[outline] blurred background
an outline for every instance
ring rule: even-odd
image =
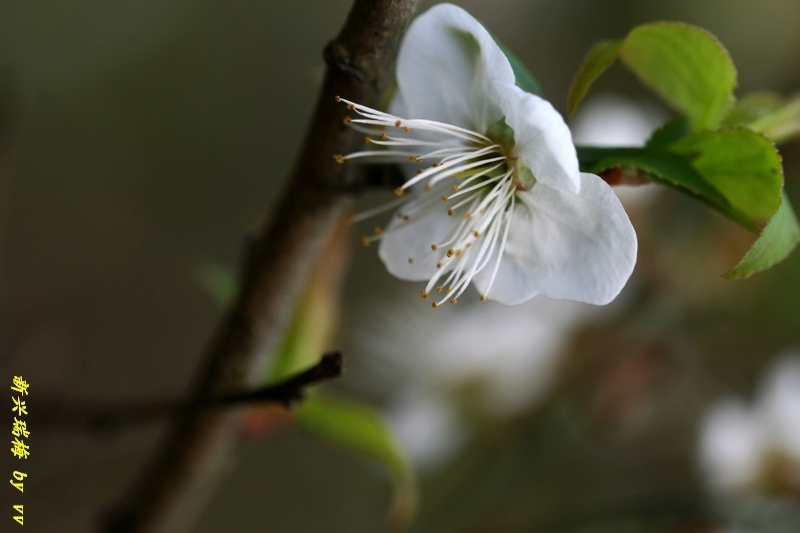
[[[407,529],[422,532],[800,531],[800,437],[785,428],[800,427],[800,385],[792,354],[800,358],[800,254],[744,283],[719,278],[748,248],[754,236],[673,191],[645,187],[619,191],[638,232],[640,251],[635,274],[618,300],[603,309],[540,299],[521,307],[459,305],[434,312],[418,296],[419,286],[390,278],[372,249],[357,247],[360,227],[344,239],[352,245],[332,347],[347,355],[347,375],[323,389],[371,405],[385,413],[417,471],[421,491],[417,518]],[[235,271],[247,239],[267,218],[301,142],[323,72],[321,49],[339,30],[349,8],[348,1],[181,2],[169,0],[112,3],[3,0],[0,21],[0,385],[21,374],[30,384],[29,411],[45,396],[97,402],[180,397],[223,310],[203,281],[209,265]],[[625,1],[496,0],[459,2],[520,57],[538,78],[548,98],[564,113],[568,86],[585,53],[595,40],[621,37],[637,23],[678,19],[707,28],[728,48],[739,71],[739,97],[762,88],[790,95],[800,88],[800,3],[793,0]],[[386,518],[393,490],[383,467],[288,424],[247,440],[192,531],[377,532],[395,528]],[[2,523],[12,525],[10,503],[24,502],[27,531],[91,531],[100,514],[123,494],[152,452],[165,426],[158,423],[101,433],[31,425],[31,455],[24,464],[2,453],[3,472],[26,467],[25,493],[0,489]],[[671,114],[618,66],[601,78],[571,125],[578,143],[638,143]],[[782,147],[787,193],[800,205],[800,143]]]

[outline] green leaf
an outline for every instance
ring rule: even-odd
[[[651,88],[669,104],[687,117],[694,130],[716,127],[725,115],[733,102],[733,90],[736,85],[736,70],[727,51],[712,34],[700,28],[680,23],[661,22],[635,27],[622,41],[603,41],[594,46],[587,55],[574,80],[568,98],[568,108],[571,115],[593,83],[618,57],[643,83]]]
[[[653,133],[646,143],[646,148],[666,148],[670,145],[686,135],[690,132],[690,126],[685,117],[678,117],[669,121],[663,125]]]
[[[495,41],[501,49],[511,65],[513,71],[516,79],[516,85],[523,90],[542,96],[543,94],[541,87],[538,81],[517,56],[509,49],[495,38]]]
[[[388,425],[378,412],[366,405],[329,396],[318,393],[314,393],[296,410],[296,420],[304,429],[360,455],[370,457],[378,461],[389,471],[394,487],[394,494],[390,517],[399,522],[404,523],[410,521],[416,510],[417,491],[413,471],[408,460]]]
[[[731,126],[742,126],[762,134],[777,143],[783,143],[800,137],[800,96],[797,95],[791,98],[784,98],[777,94],[768,92],[756,92],[738,101],[725,118],[724,124]]]
[[[648,147],[640,148],[601,148],[579,147],[578,152],[581,169],[586,172],[597,173],[613,168],[635,169],[646,173],[646,177],[692,195],[748,229],[758,233],[778,209],[783,180],[780,156],[770,140],[747,129],[734,128],[721,130],[697,132],[681,138],[664,149]],[[659,136],[666,139],[672,136],[665,130]]]
[[[734,106],[730,109],[723,122],[724,126],[740,126],[747,127],[749,124],[772,114],[784,105],[784,100],[780,95],[770,92],[764,91],[760,92],[752,93],[736,102]]]
[[[618,40],[616,41],[601,41],[595,44],[586,55],[579,69],[572,82],[568,96],[568,115],[573,114],[595,80],[613,64],[617,57],[619,50],[624,45],[624,40]]]
[[[697,132],[681,139],[671,145],[670,150],[686,158],[705,181],[719,191],[731,205],[728,215],[753,231],[759,232],[775,213],[780,205],[783,182],[781,158],[772,141],[761,135],[743,128],[732,128],[722,130]]]
[[[617,167],[640,170],[647,174],[647,178],[679,190],[697,198],[723,213],[728,214],[730,206],[725,197],[711,185],[682,157],[664,150],[652,148],[612,148],[578,147],[578,155],[582,171],[596,174],[608,169]]]
[[[734,268],[722,275],[729,279],[744,279],[758,272],[768,269],[784,259],[796,246],[800,240],[800,226],[797,218],[788,199],[784,192],[780,207],[746,255]]]

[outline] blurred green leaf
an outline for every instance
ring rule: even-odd
[[[512,67],[515,77],[517,86],[526,91],[542,96],[542,91],[541,86],[535,77],[515,54],[498,40],[496,38],[495,41],[499,46],[505,55]]]
[[[272,363],[267,374],[267,382],[280,381],[316,363],[326,348],[326,343],[330,333],[332,314],[331,310],[332,302],[326,300],[326,295],[314,291],[312,285],[298,298],[297,307],[279,345],[275,351]]]
[[[759,232],[780,207],[783,182],[781,158],[773,142],[758,133],[742,128],[731,128],[714,131],[704,131],[691,134],[672,144],[670,150],[686,158],[705,181],[719,191],[730,204],[727,215],[754,231]]]
[[[725,118],[724,124],[731,126],[742,126],[762,134],[779,144],[800,137],[800,94],[790,98],[784,98],[777,94],[769,92],[758,92],[749,95],[737,102]]]
[[[417,492],[413,471],[408,460],[390,428],[379,412],[366,405],[329,396],[314,392],[298,409],[295,414],[297,423],[306,430],[355,453],[375,459],[387,469],[393,481],[394,495],[390,515],[393,520],[402,523],[408,522],[414,515],[416,508]]]
[[[788,198],[784,193],[778,210],[768,223],[759,237],[745,256],[734,268],[722,275],[729,279],[743,279],[773,266],[787,257],[800,241],[800,226]]]
[[[201,265],[196,274],[199,285],[203,289],[211,296],[215,303],[222,308],[232,302],[235,297],[239,282],[238,278],[232,269],[210,261]]]
[[[680,23],[661,22],[635,27],[622,41],[604,41],[597,44],[590,50],[574,79],[568,98],[568,110],[571,115],[595,80],[619,57],[635,75],[673,107],[687,116],[694,130],[718,126],[734,101],[733,90],[736,85],[736,70],[727,51],[712,34],[700,28]]]

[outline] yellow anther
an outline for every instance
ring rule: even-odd
[[[452,185],[452,190],[453,192],[457,192],[459,190],[459,186],[458,185],[454,185],[453,187]]]
[[[473,236],[477,238],[480,237],[480,232],[476,230],[474,231],[473,232]]]
[[[333,155],[333,157],[336,162],[340,164],[344,163],[344,156],[341,154],[337,154]]]
[[[432,301],[432,306],[434,309],[438,308],[438,303],[434,301],[433,303]]]
[[[370,144],[372,141],[373,140],[369,137],[365,137],[364,140],[365,144]]]
[[[399,197],[404,195],[405,190],[401,187],[398,187],[394,189],[394,194]]]
[[[444,265],[440,262],[438,262],[436,266],[437,266],[437,269],[441,269],[443,266]]]
[[[335,97],[335,101],[338,103],[342,101],[341,97],[337,95]]]
[[[448,215],[451,216],[452,216],[456,213],[455,212],[453,209],[449,209],[448,211]]]
[[[346,105],[349,110],[355,110],[355,105],[351,103]]]
[[[448,250],[446,255],[447,255],[448,258],[452,257],[455,253],[455,250],[452,248]]]
[[[461,258],[463,254],[463,251],[459,249],[459,250],[456,251],[456,257]]]
[[[411,162],[418,162],[422,159],[418,156],[413,156],[413,155],[409,158]]]
[[[395,127],[400,127],[402,123],[401,120],[397,120],[395,123]]]
[[[379,226],[375,226],[373,230],[373,233],[376,235],[380,235],[382,232],[383,231],[381,227]]]
[[[449,300],[450,303],[454,305],[457,303],[457,299],[453,298]]]
[[[370,238],[366,236],[362,236],[361,238],[361,242],[362,246],[366,247],[370,247],[369,246],[371,242]]]
[[[424,189],[426,192],[430,192],[433,190],[433,186],[429,183],[427,183],[424,188]]]
[[[449,197],[446,195],[444,195],[441,197],[443,201],[448,201]]]
[[[469,212],[467,212],[464,216],[465,219],[470,220],[472,218],[472,214]]]
[[[435,290],[437,293],[441,293],[443,289],[442,286],[437,286],[436,285]]]
[[[382,133],[381,136],[381,140],[386,140],[388,139],[388,135],[386,133]]]
[[[344,117],[343,122],[344,124],[350,126],[352,122],[352,118],[350,117]]]
[[[408,260],[408,264],[412,264],[414,263],[414,259],[413,257],[409,257]]]
[[[348,226],[352,226],[354,222],[354,218],[352,214],[351,213],[347,213],[344,217],[344,223]]]
[[[432,244],[431,247],[431,248],[433,251],[437,251],[438,250],[438,246],[436,244]]]
[[[426,290],[422,290],[421,293],[421,297],[422,295],[423,299],[427,299],[429,295],[429,294]]]
[[[406,133],[410,132],[410,128],[408,126],[404,126],[403,129],[405,133],[406,131]]]
[[[487,296],[485,295],[481,295],[480,297],[480,301],[487,301]]]

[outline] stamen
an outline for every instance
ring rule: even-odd
[[[417,162],[432,161],[429,167],[423,168],[394,191],[398,199],[348,218],[351,223],[400,207],[396,215],[403,223],[395,221],[386,228],[375,226],[372,236],[362,236],[361,241],[365,247],[400,228],[408,228],[407,223],[420,219],[437,210],[445,210],[450,218],[463,209],[463,216],[456,218],[439,241],[431,245],[431,253],[446,251],[436,264],[436,271],[420,294],[427,299],[432,290],[447,296],[432,303],[433,309],[448,301],[454,305],[476,275],[493,263],[489,284],[479,299],[486,301],[499,270],[499,265],[507,244],[517,189],[514,182],[514,171],[503,148],[483,134],[452,125],[429,120],[402,118],[337,97],[336,102],[342,102],[359,116],[344,119],[348,125],[365,134],[364,141],[378,149],[333,156],[338,163],[361,158]],[[424,191],[434,194],[404,194],[418,183]],[[406,259],[411,266],[415,263],[415,257],[410,256]],[[450,202],[446,209],[440,202]]]

